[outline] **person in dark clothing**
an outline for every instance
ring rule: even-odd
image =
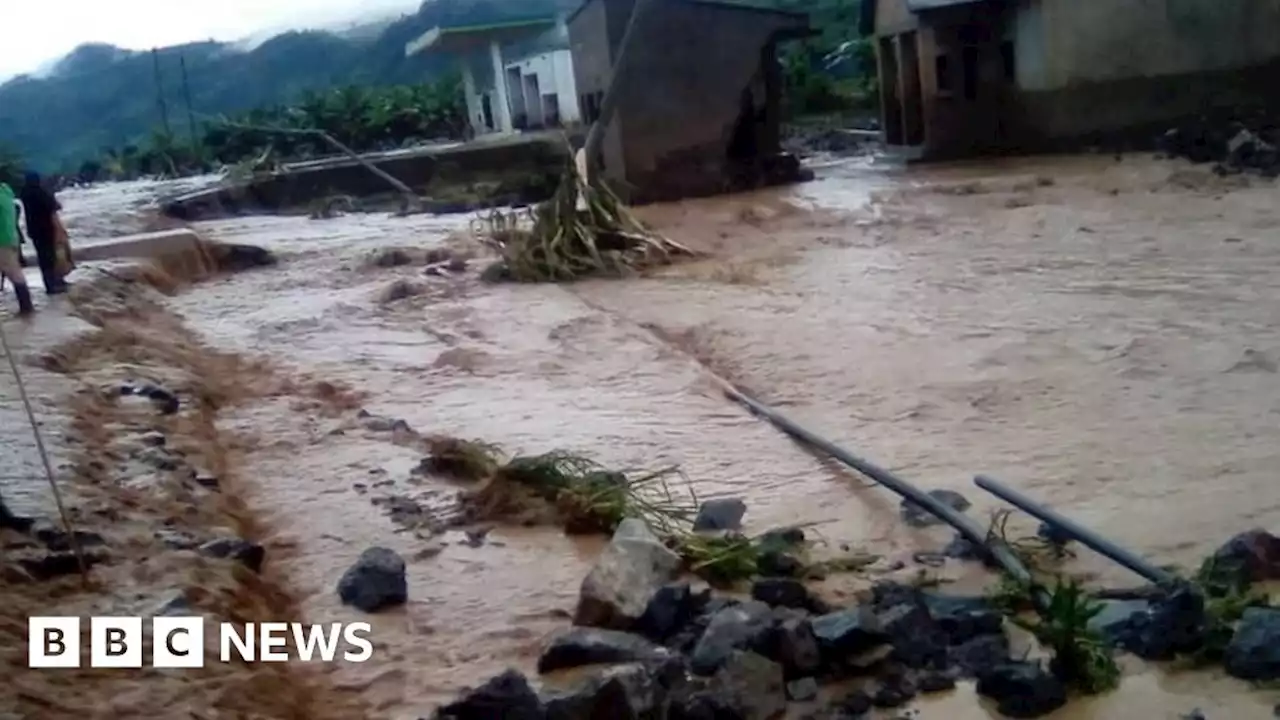
[[[28,172],[25,177],[24,184],[19,193],[19,198],[23,205],[27,228],[27,235],[37,254],[37,259],[47,295],[63,294],[68,288],[58,271],[57,250],[57,234],[58,229],[57,214],[61,209],[60,203],[42,184],[40,176],[33,172]]]

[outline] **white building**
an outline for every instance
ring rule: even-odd
[[[468,118],[474,134],[509,133],[517,130],[556,127],[575,123],[581,120],[566,26],[562,20],[541,19],[472,27],[436,27],[406,46],[406,55],[421,52],[449,53],[457,57],[461,65]]]

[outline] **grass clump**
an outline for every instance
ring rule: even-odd
[[[524,213],[496,211],[479,220],[480,230],[486,242],[497,250],[501,258],[501,271],[487,276],[522,282],[566,282],[593,276],[622,276],[645,268],[669,264],[677,257],[695,255],[688,248],[653,233],[643,226],[607,186],[592,186],[580,173],[575,163],[569,162],[552,198]]]
[[[625,518],[635,517],[643,520],[660,535],[670,533],[677,523],[691,520],[696,510],[696,501],[672,493],[669,481],[672,477],[682,477],[678,468],[674,467],[633,475],[611,470],[585,457],[560,450],[533,456],[519,456],[495,468],[486,484],[467,497],[465,503],[479,510],[485,520],[523,513],[527,515],[531,504],[539,504],[545,517],[553,518],[571,534],[612,533]]]
[[[419,466],[422,471],[462,480],[476,481],[491,477],[499,465],[499,451],[496,446],[476,440],[467,440],[445,436],[435,436],[427,440],[429,454]]]

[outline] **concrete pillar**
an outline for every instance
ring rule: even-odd
[[[490,43],[490,53],[492,61],[495,81],[495,97],[493,103],[493,110],[495,114],[499,132],[506,133],[512,133],[513,127],[510,106],[510,95],[506,79],[506,75],[499,43],[495,40]]]
[[[474,74],[468,58],[463,58],[462,65],[465,105],[469,124],[474,134],[478,135],[489,129],[484,126],[480,99],[476,91]]]

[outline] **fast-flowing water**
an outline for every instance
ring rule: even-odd
[[[786,190],[644,208],[640,213],[662,232],[711,255],[641,280],[588,282],[572,286],[488,286],[466,276],[427,276],[419,263],[386,269],[367,260],[381,248],[465,246],[466,220],[358,214],[334,219],[240,218],[199,225],[210,239],[259,244],[280,254],[282,266],[206,282],[166,301],[191,330],[214,347],[272,361],[365,394],[359,405],[376,415],[402,419],[421,432],[485,439],[513,453],[567,448],[620,468],[680,465],[701,498],[733,494],[747,500],[749,530],[813,521],[830,547],[852,546],[896,560],[945,545],[949,532],[910,529],[899,520],[897,498],[819,460],[721,396],[708,373],[740,384],[800,422],[925,487],[961,490],[980,519],[998,505],[970,484],[975,472],[990,473],[1159,563],[1192,564],[1233,532],[1280,521],[1280,497],[1273,488],[1276,451],[1279,251],[1272,238],[1280,216],[1280,190],[1144,159],[1088,157],[900,171],[859,163],[834,163],[813,183]],[[340,572],[368,545],[391,546],[409,560],[410,601],[404,609],[375,616],[375,660],[334,670],[331,683],[370,702],[376,717],[415,718],[460,688],[510,665],[529,666],[544,635],[564,625],[596,547],[550,531],[495,528],[481,544],[451,533],[437,539],[390,520],[376,500],[394,496],[435,508],[448,502],[449,490],[417,482],[409,472],[420,456],[368,422],[313,411],[288,393],[224,412],[218,428],[243,440],[237,461],[246,502],[259,516],[271,562],[297,596],[306,619],[322,622],[358,619],[333,590]],[[1177,717],[1198,706],[1210,717],[1267,718],[1276,697],[1212,675],[1165,675],[1135,666],[1121,691],[1064,709],[1056,718]],[[74,231],[118,206],[104,190],[64,193]],[[923,717],[990,717],[968,690],[920,703]],[[1071,569],[1116,585],[1137,580],[1083,551]],[[822,590],[834,599],[844,598],[873,579],[836,577]],[[955,564],[935,573],[966,586],[975,582],[972,569]],[[411,296],[386,303],[384,292],[397,279],[411,282]]]

